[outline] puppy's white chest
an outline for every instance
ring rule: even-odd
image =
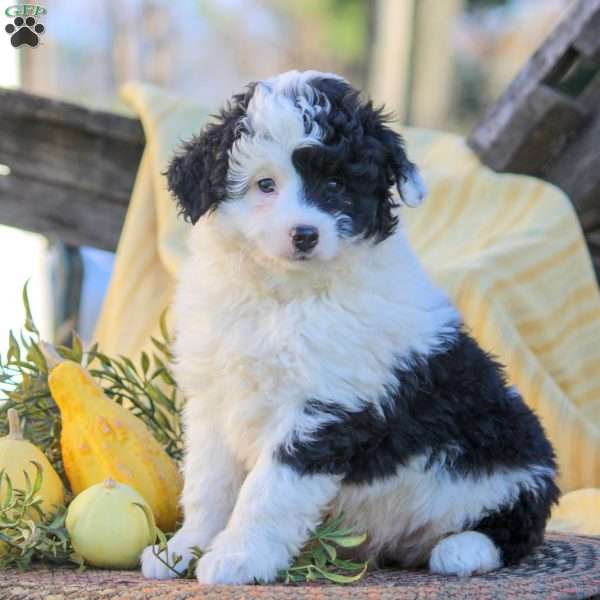
[[[204,231],[198,230],[198,244],[205,244],[183,266],[176,302],[175,375],[189,401],[198,405],[197,412],[221,429],[224,437],[238,456],[253,457],[264,447],[281,443],[303,417],[303,406],[310,400],[333,403],[342,410],[357,411],[367,403],[377,403],[395,383],[395,365],[413,351],[426,352],[436,339],[440,326],[424,309],[413,305],[416,294],[411,289],[412,279],[399,280],[397,262],[406,258],[404,254],[396,256],[393,247],[361,248],[370,260],[333,270],[326,281],[281,276],[277,289],[271,286],[271,277],[252,264],[242,265],[229,254],[220,255],[218,243],[210,244],[211,232],[208,225]],[[393,256],[376,268],[371,265],[374,252],[390,252]],[[435,294],[424,305],[439,305],[441,300]],[[448,316],[443,310],[438,319],[448,320]]]
[[[361,319],[349,309],[334,302],[315,299],[278,304],[270,300],[225,311],[206,313],[181,329],[177,343],[177,376],[187,396],[200,403],[222,429],[229,446],[246,462],[251,462],[265,445],[281,443],[302,416],[303,405],[308,400],[334,401],[351,409],[360,403],[382,394],[392,374],[393,351],[385,336],[381,335],[374,316]]]

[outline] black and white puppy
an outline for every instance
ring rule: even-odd
[[[198,545],[206,551],[197,566],[197,580],[207,583],[243,583],[272,580],[288,565],[322,517],[342,513],[350,526],[369,535],[361,554],[370,560],[410,567],[428,565],[432,572],[464,576],[488,571],[517,562],[542,540],[545,524],[557,495],[554,454],[538,420],[514,389],[508,386],[501,367],[471,338],[446,294],[431,282],[410,248],[399,222],[399,204],[417,205],[426,193],[417,169],[406,157],[401,137],[386,125],[386,117],[344,80],[334,74],[295,71],[253,84],[234,98],[211,125],[185,145],[168,169],[168,183],[185,217],[193,223],[188,254],[182,267],[174,308],[176,322],[175,375],[185,395],[184,525],[169,543],[169,551],[183,555],[182,567],[190,560],[189,546]],[[146,577],[170,578],[173,574],[147,548],[141,559]]]

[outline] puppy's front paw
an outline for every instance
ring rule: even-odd
[[[176,573],[167,567],[154,552],[158,553],[159,547],[157,546],[148,546],[143,550],[141,557],[141,570],[144,577],[152,579],[167,579],[177,577]],[[159,555],[165,560],[164,554]],[[171,554],[169,551],[169,559]]]
[[[462,576],[469,576],[473,574],[482,574],[500,568],[502,564],[500,554],[498,549],[489,537],[481,533],[473,531],[467,531],[451,535],[441,540],[434,548],[431,555],[429,565],[432,572],[442,574]]]
[[[159,546],[149,546],[144,549],[141,556],[141,567],[142,573],[146,578],[157,579],[168,579],[178,577],[176,571],[180,573],[184,572],[193,556],[189,548],[198,545],[198,536],[196,532],[190,532],[181,530],[168,541],[168,548],[166,552],[162,552],[157,556],[159,550]],[[175,554],[181,556],[181,560],[174,566],[174,570],[164,563],[173,564]]]
[[[196,575],[199,582],[206,584],[250,584],[256,581],[265,583],[274,581],[279,571],[289,565],[289,558],[285,549],[258,542],[251,543],[233,540],[230,538],[222,537],[216,539],[212,547],[198,562],[196,570]]]

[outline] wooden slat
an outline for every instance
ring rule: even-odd
[[[0,163],[10,167],[10,175],[0,176],[0,223],[38,232],[77,245],[87,245],[109,250],[116,247],[145,141],[141,125],[138,120],[104,112],[90,110],[71,104],[9,90],[0,90]]]
[[[580,98],[572,97],[553,88],[562,66],[574,60],[579,53],[589,60],[595,60],[598,52],[600,0],[579,0],[542,45],[535,53],[495,104],[469,135],[468,142],[486,164],[497,170],[536,175],[541,175],[545,165],[551,160],[559,156],[564,146],[563,136],[569,136],[569,141],[573,140],[577,131],[581,131],[593,116],[593,110]],[[540,160],[539,153],[544,154],[544,160]]]
[[[536,176],[551,182],[567,193],[577,212],[600,279],[600,250],[597,242],[600,228],[600,0],[577,0],[542,45],[534,54],[505,92],[469,135],[468,142],[485,164],[498,171],[513,172]]]

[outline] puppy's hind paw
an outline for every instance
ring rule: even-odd
[[[451,535],[441,540],[434,548],[431,554],[429,565],[430,571],[434,573],[459,576],[463,577],[475,574],[482,574],[500,568],[502,564],[499,550],[488,536],[474,531],[468,531]]]

